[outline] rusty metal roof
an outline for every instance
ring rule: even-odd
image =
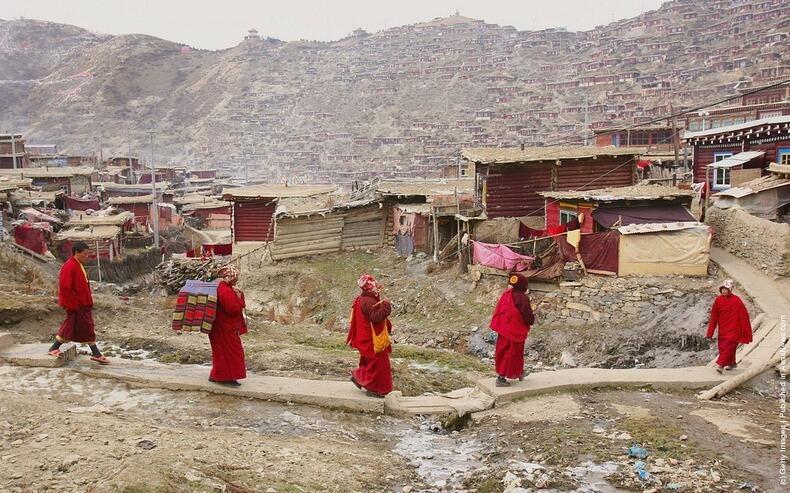
[[[0,170],[0,175],[13,176],[24,178],[71,178],[77,176],[89,176],[98,171],[90,167],[40,167],[37,168],[4,169]]]
[[[106,203],[113,205],[128,204],[148,204],[153,203],[153,197],[152,193],[147,195],[133,196],[124,196],[110,197]]]
[[[81,225],[73,228],[65,229],[56,234],[55,238],[59,240],[101,240],[110,239],[116,237],[121,231],[120,227],[113,225],[101,225],[95,226]]]
[[[459,193],[468,193],[474,190],[474,179],[452,179],[440,180],[416,179],[405,181],[383,181],[376,185],[376,189],[381,195],[400,196],[420,196],[453,195],[456,191]]]
[[[669,199],[681,197],[693,197],[696,193],[692,190],[687,190],[674,187],[655,185],[635,185],[624,187],[616,187],[583,191],[555,191],[539,192],[543,197],[555,199],[579,199],[593,201],[638,200],[656,200]]]
[[[646,153],[647,148],[641,147],[624,147],[606,146],[602,147],[592,146],[548,146],[546,147],[527,147],[522,150],[518,147],[510,148],[468,148],[462,149],[461,154],[463,158],[476,163],[492,165],[505,164],[518,164],[535,162],[577,159],[590,159],[602,156],[634,156]]]
[[[236,199],[275,198],[306,197],[331,193],[337,188],[332,185],[290,185],[260,184],[232,189],[223,194],[223,199],[232,201]]]
[[[118,214],[112,215],[98,215],[94,214],[90,215],[84,214],[75,215],[71,216],[67,222],[67,227],[79,225],[91,225],[95,226],[104,225],[114,225],[119,226],[134,219],[134,213],[127,211],[123,211]]]

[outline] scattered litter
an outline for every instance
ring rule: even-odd
[[[649,455],[648,451],[644,448],[634,443],[628,450],[628,456],[639,459],[646,459]]]
[[[636,461],[634,464],[633,469],[640,479],[644,481],[649,480],[650,474],[645,468],[646,464],[642,461]]]

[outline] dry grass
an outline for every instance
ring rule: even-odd
[[[33,262],[22,255],[13,251],[9,248],[0,248],[0,272],[8,276],[7,279],[20,283],[19,290],[29,293],[35,290],[47,287],[44,274]]]

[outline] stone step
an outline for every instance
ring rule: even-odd
[[[56,358],[48,354],[49,345],[43,344],[19,344],[13,345],[0,349],[0,360],[4,361],[11,364],[22,366],[51,368],[60,367],[77,357],[77,346],[73,343],[65,343],[60,346],[61,351],[61,355]]]
[[[81,373],[91,376],[116,379],[138,386],[188,391],[199,391],[278,402],[311,405],[356,412],[384,413],[384,399],[370,396],[359,390],[349,381],[317,380],[249,374],[247,378],[241,381],[242,387],[228,387],[207,381],[210,367],[197,365],[171,365],[162,363],[133,361],[115,358],[110,365],[94,365],[88,359],[75,361],[71,366]]]

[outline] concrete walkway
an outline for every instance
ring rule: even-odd
[[[719,375],[711,366],[667,369],[623,369],[577,368],[533,373],[522,382],[513,382],[510,387],[496,387],[494,377],[478,381],[476,387],[460,389],[444,394],[403,397],[400,392],[393,392],[384,399],[372,397],[359,390],[350,381],[300,379],[249,374],[240,388],[224,387],[207,381],[208,367],[195,365],[177,365],[114,359],[111,365],[103,366],[92,362],[86,357],[77,355],[75,345],[63,345],[64,356],[56,359],[46,354],[47,346],[39,344],[17,345],[9,334],[0,334],[0,360],[12,364],[43,367],[67,366],[86,375],[116,379],[133,385],[178,390],[200,391],[280,402],[289,402],[333,408],[357,412],[384,413],[397,416],[465,414],[484,410],[503,402],[543,393],[576,389],[609,387],[695,389],[712,387],[770,358],[780,348],[780,316],[790,314],[790,304],[772,280],[742,260],[718,248],[712,248],[711,258],[744,288],[765,315],[753,343],[739,349],[739,369]]]
[[[753,343],[739,347],[737,355],[739,366],[746,368],[752,367],[770,360],[787,340],[782,338],[782,324],[781,317],[790,318],[790,302],[786,299],[777,283],[760,271],[743,260],[720,248],[713,247],[711,251],[711,258],[715,262],[747,292],[757,306],[765,315],[759,329],[755,332]]]

